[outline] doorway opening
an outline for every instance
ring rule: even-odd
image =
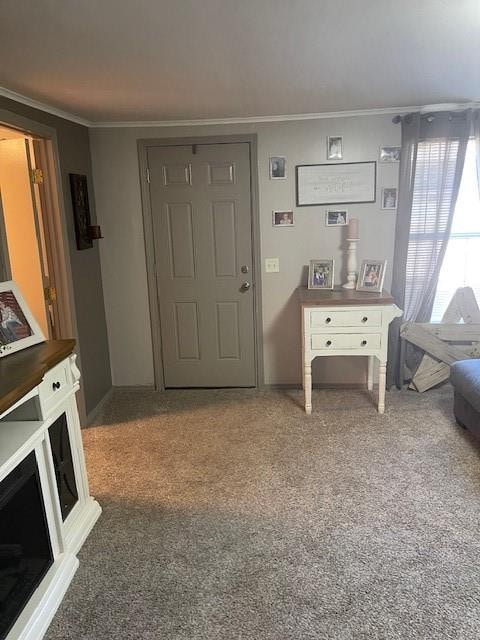
[[[62,275],[65,271],[62,234],[59,224],[59,208],[53,151],[50,140],[4,125],[0,125],[0,251],[3,257],[2,279],[15,281],[47,339],[57,339],[71,336],[71,318],[68,292],[62,281]]]

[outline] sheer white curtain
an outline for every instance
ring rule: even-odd
[[[404,310],[403,320],[392,322],[390,329],[389,358],[387,380],[389,386],[395,384],[400,389],[404,382],[404,358],[399,337],[400,323],[406,321],[429,321],[440,271],[448,241],[463,168],[466,148],[470,132],[472,112],[467,110],[459,112],[438,112],[430,114],[410,114],[398,120],[402,122],[402,149],[399,185],[399,202],[397,212],[392,292],[397,305]]]

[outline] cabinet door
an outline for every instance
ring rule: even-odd
[[[78,500],[78,491],[75,476],[66,414],[62,413],[49,428],[49,435],[55,473],[58,492],[63,522],[67,517]]]

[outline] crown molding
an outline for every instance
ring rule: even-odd
[[[394,115],[408,113],[421,109],[417,105],[416,107],[386,108],[382,108],[329,112],[260,116],[205,119],[145,121],[103,122],[94,122],[89,125],[93,128],[141,128],[199,126],[245,124],[267,123],[327,119],[364,116],[381,115]]]
[[[93,123],[85,119],[78,116],[35,100],[23,95],[2,87],[0,87],[0,95],[11,100],[50,114],[64,119],[87,127],[91,127]]]
[[[480,107],[480,101],[461,103],[449,103],[418,106],[378,108],[312,113],[240,117],[233,117],[205,119],[162,120],[154,121],[92,121],[51,106],[5,88],[0,87],[0,95],[12,100],[90,128],[153,128],[224,125],[267,123],[272,123],[354,117],[389,115],[401,115],[415,111],[426,112],[431,112],[443,110],[457,110]]]

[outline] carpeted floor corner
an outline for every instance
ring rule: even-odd
[[[173,391],[165,393],[115,392],[96,425],[83,432],[91,487],[104,512],[80,553],[79,569],[46,636],[46,640],[419,640],[473,640],[480,637],[480,460],[478,444],[455,424],[451,413],[452,395],[448,386],[420,395],[413,392],[387,393],[387,413],[379,416],[364,391],[314,391],[314,413],[309,417],[302,412],[300,391],[211,390]]]

